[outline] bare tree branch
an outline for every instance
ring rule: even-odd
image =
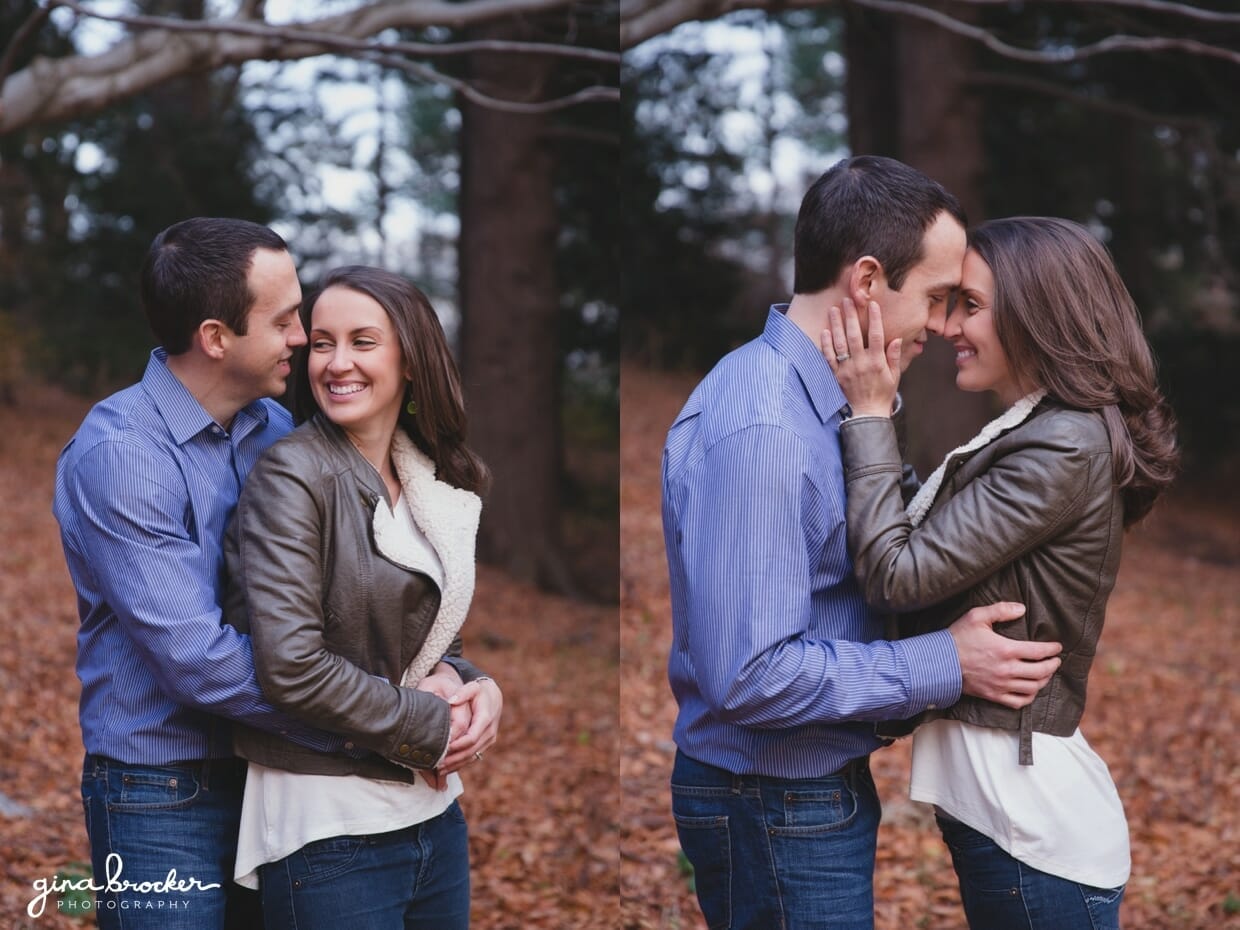
[[[428,66],[399,56],[389,55],[367,55],[367,59],[389,67],[402,70],[417,77],[451,87],[472,102],[490,109],[519,114],[533,114],[550,112],[587,102],[614,102],[620,99],[619,88],[595,86],[585,88],[567,96],[546,101],[532,102],[505,100],[488,95],[462,80],[445,75]]]
[[[857,6],[927,20],[947,30],[982,43],[997,54],[1010,59],[1041,64],[1056,64],[1080,60],[1102,54],[1125,52],[1179,51],[1201,56],[1215,57],[1240,65],[1240,52],[1188,38],[1168,37],[1140,37],[1116,35],[1088,45],[1045,51],[1024,49],[1004,42],[986,30],[920,4],[898,0],[841,0]],[[627,49],[685,22],[717,18],[740,9],[782,10],[823,5],[813,0],[621,0],[621,49]],[[1040,0],[1049,3],[1095,3],[1188,16],[1212,23],[1240,22],[1240,15],[1214,12],[1179,3],[1162,2],[1158,0]],[[958,3],[977,4],[1004,3],[1008,0],[951,0]]]
[[[100,17],[76,0],[49,0],[49,7],[64,6],[80,15],[121,21],[144,30],[98,55],[50,59],[41,57],[7,79],[0,91],[0,134],[36,123],[59,121],[95,111],[175,77],[255,60],[296,60],[331,53],[374,59],[388,57],[384,64],[405,69],[405,55],[443,54],[444,46],[424,43],[383,43],[370,38],[386,30],[436,25],[462,27],[511,16],[545,12],[569,7],[573,0],[469,0],[460,3],[441,0],[371,0],[346,12],[310,21],[278,27],[259,21],[239,19],[199,23],[150,17]],[[610,64],[619,60],[615,53],[546,43],[482,42],[457,44],[450,54],[473,51],[567,55]],[[516,102],[514,112],[537,112],[589,101],[618,99],[618,89],[594,86],[554,101]],[[453,86],[482,105],[503,103],[423,65],[419,76]],[[259,14],[261,3],[245,4],[240,15]]]
[[[628,49],[688,21],[715,19],[741,9],[785,9],[823,6],[822,0],[620,0],[620,49]]]
[[[1017,47],[1004,42],[984,29],[961,21],[936,10],[902,0],[847,0],[855,5],[926,20],[954,33],[980,42],[993,51],[1009,59],[1038,64],[1055,64],[1076,61],[1102,54],[1123,52],[1181,51],[1208,57],[1215,57],[1240,65],[1240,52],[1189,39],[1169,37],[1137,37],[1122,35],[1110,36],[1095,43],[1049,51],[1036,51]]]
[[[1061,3],[1079,6],[1085,3],[1090,5],[1109,6],[1181,16],[1204,22],[1220,24],[1240,24],[1240,14],[1222,12],[1195,7],[1187,4],[1172,2],[1165,0],[1038,0],[1043,3]],[[950,0],[950,2],[982,6],[1010,5],[1011,0]]]
[[[620,64],[620,55],[606,50],[560,44],[497,40],[478,40],[448,43],[384,42],[349,38],[323,32],[259,22],[237,21],[200,21],[141,15],[103,14],[90,10],[77,0],[49,0],[49,8],[64,7],[91,18],[125,25],[138,29],[162,29],[174,32],[231,34],[257,37],[290,42],[306,42],[345,52],[371,51],[425,57],[446,57],[480,52],[537,54],[614,64]],[[564,0],[555,0],[553,5],[565,5]]]

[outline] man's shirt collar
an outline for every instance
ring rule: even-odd
[[[787,359],[797,373],[821,422],[826,423],[838,414],[847,404],[846,398],[821,352],[801,329],[786,317],[789,304],[775,304],[771,307],[762,337],[778,354]]]
[[[167,351],[160,346],[152,351],[142,379],[143,389],[155,405],[178,447],[203,431],[218,427],[214,420],[180,380],[167,368]],[[237,439],[267,424],[268,412],[261,400],[256,400],[240,410],[234,420],[232,431]]]

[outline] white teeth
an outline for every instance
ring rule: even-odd
[[[346,395],[359,392],[364,389],[364,385],[356,384],[348,385],[328,385],[329,392],[334,395]]]
[[[975,350],[967,349],[962,349],[957,351],[956,356],[957,360],[965,358],[973,357],[977,354]]]

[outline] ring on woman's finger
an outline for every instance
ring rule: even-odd
[[[841,363],[851,358],[850,353],[845,352],[836,355],[836,359],[837,363]]]
[[[483,758],[483,754],[479,751],[476,751],[473,753],[475,761],[481,762]]]

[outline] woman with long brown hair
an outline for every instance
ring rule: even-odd
[[[959,293],[942,332],[955,347],[959,389],[995,392],[1006,410],[971,440],[955,450],[916,492],[902,477],[901,456],[890,417],[899,376],[899,340],[884,351],[880,310],[871,304],[867,344],[854,308],[834,309],[822,348],[853,409],[841,432],[847,484],[848,537],[858,579],[871,606],[896,614],[893,635],[905,636],[943,627],[972,606],[1005,600],[1025,605],[1023,618],[995,629],[1015,639],[1062,643],[1061,665],[1033,703],[1022,710],[971,697],[915,719],[911,796],[934,805],[957,872],[971,930],[1106,930],[1119,927],[1119,907],[1130,868],[1127,825],[1109,770],[1080,733],[1087,680],[1118,569],[1123,531],[1144,517],[1173,477],[1178,463],[1173,417],[1156,384],[1154,364],[1137,311],[1106,250],[1083,227],[1062,219],[1021,217],[992,221],[970,231]]]
[[[266,452],[250,474],[224,545],[231,586],[225,609],[228,621],[251,634],[258,680],[272,704],[322,729],[346,736],[345,753],[332,755],[302,748],[274,734],[239,728],[234,737],[237,754],[249,760],[236,869],[238,882],[260,888],[267,927],[384,930],[465,930],[469,917],[469,870],[466,826],[456,798],[463,791],[458,769],[479,763],[495,740],[503,698],[495,684],[460,656],[460,631],[473,595],[475,537],[488,470],[465,443],[465,412],[460,379],[437,317],[424,294],[398,275],[375,268],[351,266],[332,271],[302,309],[309,344],[295,365],[295,402],[301,426]]]

